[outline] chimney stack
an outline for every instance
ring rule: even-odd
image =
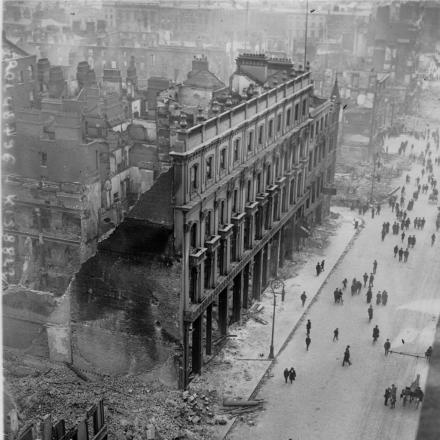
[[[85,86],[87,82],[87,78],[90,67],[87,61],[82,61],[78,63],[77,67],[77,71],[76,78],[78,83],[79,89],[81,89]]]
[[[50,68],[49,75],[49,81],[48,86],[49,98],[57,98],[61,97],[65,87],[65,83],[63,71],[61,66],[55,66]]]

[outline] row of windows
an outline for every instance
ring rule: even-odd
[[[201,241],[205,241],[218,232],[218,228],[230,223],[229,213],[232,216],[236,215],[244,209],[244,207],[240,197],[241,189],[235,188],[229,199],[219,200],[217,211],[217,227],[215,227],[215,210],[208,210],[205,214],[204,225],[204,231],[199,231],[199,226],[197,222],[193,223],[190,232],[190,246],[196,248],[200,245],[198,232],[200,232],[205,236]],[[292,178],[289,183],[280,194],[274,197],[273,202],[278,205],[274,207],[273,220],[276,220],[278,216],[277,212],[280,205],[283,212],[288,209],[287,201],[292,206],[295,202],[302,194],[304,185],[303,180],[303,173],[300,172],[297,179]],[[250,196],[252,183],[249,179],[244,187],[246,204],[250,202]],[[253,185],[257,186],[259,184],[256,180]],[[230,213],[227,206],[230,202]]]
[[[268,121],[267,128],[267,140],[270,141],[274,139],[274,121],[276,121],[276,133],[281,135],[282,127],[282,114],[277,114],[276,119],[272,118]],[[193,164],[190,169],[190,184],[189,186],[190,192],[200,190],[199,173],[200,173],[199,164]],[[214,153],[206,158],[205,163],[205,183],[209,183],[214,177],[215,170],[214,166]],[[232,165],[234,166],[240,161],[241,149],[241,144],[242,138],[235,138],[232,144]],[[219,173],[220,175],[227,170],[228,146],[220,148],[219,157]],[[246,154],[253,152],[255,145],[255,129],[251,129],[247,134],[246,139]],[[266,126],[264,123],[257,126],[257,135],[256,139],[258,147],[262,147],[265,141],[264,135]],[[300,120],[300,105],[298,102],[294,108],[294,119],[296,123]],[[289,128],[291,124],[291,110],[289,107],[286,112],[286,128]],[[307,99],[303,99],[301,110],[301,115],[305,118],[307,111]]]

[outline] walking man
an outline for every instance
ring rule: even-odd
[[[406,250],[404,252],[404,262],[406,263],[408,259],[409,253],[409,251],[407,247]]]
[[[391,391],[389,387],[387,388],[386,389],[384,395],[384,405],[387,406],[388,401],[391,395]]]
[[[304,290],[303,293],[302,293],[300,298],[301,298],[302,305],[304,308],[304,306],[307,296]]]
[[[316,272],[317,276],[319,276],[321,272],[321,266],[319,262],[316,264]]]
[[[369,287],[373,287],[374,280],[374,276],[373,273],[371,273],[369,279]]]
[[[339,331],[337,327],[333,332],[334,336],[333,337],[333,341],[338,341],[338,339]]]
[[[305,340],[306,345],[306,349],[307,351],[309,350],[309,346],[311,342],[311,339],[309,335],[308,334]]]
[[[403,254],[404,253],[403,248],[400,248],[398,253],[399,255],[399,262],[403,261],[402,260]]]
[[[289,371],[289,376],[290,382],[292,385],[292,383],[296,378],[296,372],[294,368],[292,366],[291,369]]]
[[[307,322],[306,327],[307,332],[307,336],[311,335],[310,334],[311,327],[311,323],[310,318]]]
[[[385,356],[388,356],[391,346],[389,339],[388,338],[384,344]]]
[[[397,245],[394,247],[394,257],[395,259],[398,252],[399,249]]]
[[[368,274],[366,273],[364,273],[363,278],[364,282],[364,286],[365,288],[368,280]]]
[[[289,369],[287,368],[285,368],[284,373],[285,383],[287,383],[289,376]]]
[[[349,352],[350,346],[348,345],[345,350],[343,360],[342,366],[345,366],[345,363],[349,363],[347,364],[352,365],[351,361],[350,360],[350,350]]]
[[[376,274],[377,267],[377,263],[378,264],[376,260],[374,260],[373,265],[373,274]]]

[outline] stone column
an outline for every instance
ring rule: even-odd
[[[249,297],[249,286],[251,270],[251,262],[247,264],[243,270],[243,293],[242,297],[243,307],[244,309],[248,309]]]
[[[227,331],[228,309],[228,290],[226,286],[220,293],[218,299],[218,315],[220,335],[226,335]]]
[[[275,278],[277,277],[279,268],[280,248],[280,244],[281,230],[279,230],[277,234],[274,236],[273,240],[272,269],[272,277]]]
[[[255,255],[254,259],[253,272],[252,294],[254,299],[259,301],[260,299],[261,294],[262,274],[262,250],[261,250]]]
[[[243,277],[243,270],[234,278],[233,289],[233,309],[232,314],[233,322],[239,322],[241,318],[242,297]]]
[[[192,324],[192,372],[196,374],[200,374],[202,365],[202,314]]]
[[[212,303],[207,307],[206,314],[206,342],[205,340],[206,348],[206,354],[211,356],[212,352]]]

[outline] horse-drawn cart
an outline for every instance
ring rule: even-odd
[[[423,400],[424,394],[419,385],[420,380],[420,376],[418,373],[415,380],[411,385],[404,388],[401,393],[400,398],[402,401],[402,406],[406,406],[407,403],[416,405],[415,406],[416,409]]]

